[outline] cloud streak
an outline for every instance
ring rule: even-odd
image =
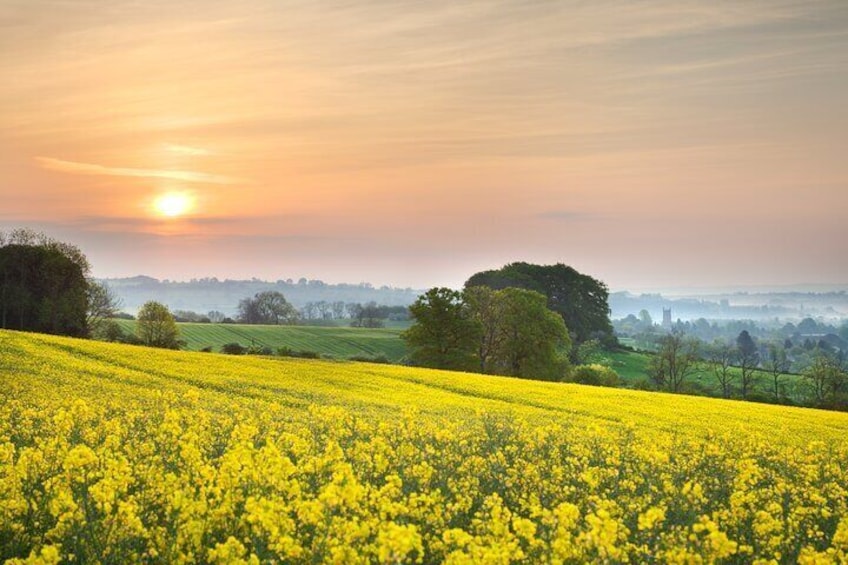
[[[43,169],[75,174],[107,176],[153,178],[173,180],[184,182],[218,184],[235,184],[241,181],[237,178],[194,171],[183,170],[151,169],[120,167],[111,167],[95,164],[69,161],[47,157],[36,157],[36,160]]]

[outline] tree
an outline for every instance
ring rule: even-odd
[[[844,404],[844,396],[848,388],[848,375],[835,357],[817,349],[811,363],[802,374],[809,386],[812,394],[812,398],[816,405],[825,406],[836,401]]]
[[[173,316],[166,305],[154,301],[147,301],[138,312],[136,331],[138,337],[142,344],[150,346],[171,349],[179,349],[180,345],[179,336],[179,329]]]
[[[660,348],[649,362],[649,375],[658,388],[665,388],[672,392],[679,392],[688,377],[694,372],[699,359],[698,342],[693,339],[687,339],[678,334],[670,334],[660,339]]]
[[[474,354],[480,335],[480,325],[473,319],[461,293],[447,288],[432,288],[419,298],[410,307],[410,312],[414,321],[411,327],[401,334],[410,349],[410,359],[414,364],[428,367],[458,370],[471,370],[475,364]]]
[[[379,306],[376,302],[372,301],[364,305],[358,304],[352,309],[353,319],[350,325],[353,327],[374,328],[384,327],[384,321],[388,316],[387,308]]]
[[[738,336],[736,341],[737,347],[737,360],[739,364],[740,372],[740,389],[743,398],[747,398],[749,394],[753,389],[757,382],[756,371],[759,365],[759,352],[755,342],[747,330],[742,330]]]
[[[465,289],[463,293],[463,298],[466,302],[472,317],[479,326],[479,337],[477,344],[476,356],[479,364],[479,373],[495,373],[492,364],[492,360],[497,351],[502,347],[502,342],[505,336],[499,323],[502,303],[497,299],[496,291],[484,286],[476,286]]]
[[[86,323],[88,284],[85,277],[86,273],[79,265],[79,257],[73,258],[65,255],[62,244],[42,243],[31,244],[7,243],[0,247],[0,328],[83,337],[88,336],[88,327]]]
[[[605,341],[612,341],[612,327],[609,319],[608,290],[605,284],[587,275],[583,275],[571,267],[561,264],[543,266],[520,262],[507,265],[501,269],[480,272],[475,274],[465,283],[465,287],[484,286],[497,290],[513,287],[536,291],[546,296],[548,308],[560,314],[569,330],[574,336],[578,344],[594,337],[600,337]]]
[[[570,350],[571,344],[567,328],[561,316],[547,308],[547,298],[538,292],[517,288],[506,288],[495,293],[495,299],[501,303],[497,306],[499,331],[502,335],[499,346],[491,354],[491,364],[495,373],[524,378],[531,378],[547,380],[561,380],[566,374],[568,367],[567,357],[560,356],[558,351],[561,347]]]
[[[767,346],[767,355],[762,367],[768,372],[771,377],[772,391],[775,400],[779,400],[782,394],[782,386],[781,381],[785,374],[789,371],[790,363],[784,348],[778,346],[777,344],[772,343]]]
[[[735,373],[732,369],[736,358],[736,349],[729,344],[716,340],[706,351],[706,358],[712,369],[713,373],[718,381],[722,391],[722,395],[725,399],[730,397],[732,384],[735,379]]]
[[[298,311],[286,300],[283,294],[277,291],[265,291],[257,293],[253,298],[246,298],[240,301],[238,307],[238,318],[241,323],[252,324],[266,324],[270,325],[295,324],[299,319]]]
[[[653,327],[653,322],[652,318],[650,314],[647,309],[642,309],[639,313],[639,319],[642,325],[647,329]]]
[[[87,305],[86,324],[89,331],[92,335],[99,336],[103,334],[105,322],[115,316],[119,311],[121,304],[121,300],[117,297],[109,286],[90,278],[87,282],[87,293],[86,291]]]
[[[560,355],[560,349],[570,350],[571,344],[567,328],[559,315],[546,307],[547,299],[539,293],[519,288],[507,288],[496,291],[486,287],[470,287],[462,293],[444,288],[431,289],[409,308],[414,321],[413,326],[402,335],[412,349],[411,359],[418,364],[431,367],[472,370],[476,367],[479,372],[559,381],[568,370],[568,359]]]

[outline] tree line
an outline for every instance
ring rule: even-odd
[[[648,375],[656,389],[672,392],[684,392],[697,371],[705,370],[714,376],[722,398],[738,397],[744,400],[755,400],[787,404],[795,403],[788,387],[791,365],[785,344],[769,343],[764,347],[758,344],[747,330],[742,330],[734,341],[716,340],[708,344],[685,334],[673,332],[660,338],[658,350],[653,354],[648,365]],[[848,410],[848,361],[843,351],[830,348],[815,348],[811,354],[811,360],[800,373],[801,396],[807,404],[824,408]]]
[[[350,320],[350,327],[383,328],[387,320],[406,320],[409,316],[408,307],[383,305],[372,301],[365,303],[346,303],[342,301],[325,301],[309,302],[299,309],[292,305],[280,291],[263,291],[239,301],[234,317],[229,317],[218,311],[211,311],[204,315],[196,312],[183,310],[174,310],[173,315],[178,322],[206,323],[229,323],[269,325],[282,325],[313,324],[317,322],[334,322],[340,320]]]

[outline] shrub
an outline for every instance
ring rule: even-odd
[[[238,343],[232,342],[234,343],[228,343],[221,346],[222,353],[234,355],[242,355],[246,353],[247,349],[243,346]]]
[[[273,350],[269,347],[263,346],[252,345],[246,348],[245,354],[252,355],[269,355],[267,356],[273,355]]]
[[[277,355],[286,357],[290,357],[308,359],[321,359],[321,354],[315,351],[304,350],[302,351],[298,351],[286,346],[284,346],[277,349]]]
[[[379,355],[374,357],[370,357],[363,355],[355,355],[348,358],[348,360],[352,361],[372,363],[385,364],[389,364],[390,362],[388,358],[384,355]]]
[[[616,387],[621,383],[618,374],[612,369],[603,365],[595,364],[589,364],[587,365],[577,365],[572,371],[571,380],[576,383],[597,386]]]

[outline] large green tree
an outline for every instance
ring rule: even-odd
[[[0,247],[0,328],[83,337],[87,335],[86,317],[87,301],[86,295],[87,283],[83,270],[59,249],[51,246],[12,243]]]
[[[511,288],[496,291],[486,287],[471,287],[462,293],[446,288],[431,289],[409,308],[415,323],[403,335],[411,350],[411,360],[416,364],[431,367],[478,371],[484,373],[550,380],[562,379],[567,369],[567,357],[559,353],[570,348],[570,337],[561,316],[547,308],[546,297],[536,292],[523,289]]]
[[[518,377],[548,380],[559,380],[564,377],[568,367],[567,356],[560,355],[560,350],[569,350],[571,345],[568,330],[561,316],[547,308],[547,298],[538,292],[517,288],[507,288],[494,293],[496,306],[497,319],[493,321],[501,338],[497,339],[498,347],[492,351],[489,361],[491,372]]]
[[[91,328],[88,317],[91,300],[90,292],[93,281],[90,275],[90,264],[81,250],[74,245],[56,240],[40,232],[25,228],[8,231],[0,231],[0,309],[0,327],[83,337],[89,335]]]
[[[564,264],[546,265],[537,265],[524,262],[515,262],[507,265],[500,269],[480,272],[475,274],[466,281],[465,287],[484,286],[497,290],[513,287],[533,290],[547,296],[547,307],[560,314],[578,344],[594,337],[599,337],[607,341],[613,340],[611,323],[609,319],[608,290],[605,284]]]
[[[171,349],[180,349],[179,330],[174,317],[166,306],[158,302],[148,301],[140,309],[137,316],[136,334],[142,344],[150,346]]]
[[[410,349],[410,359],[414,364],[427,367],[457,370],[473,370],[475,365],[474,353],[480,336],[480,325],[473,319],[469,308],[460,292],[446,288],[432,288],[416,300],[409,309],[414,322],[402,335]]]

